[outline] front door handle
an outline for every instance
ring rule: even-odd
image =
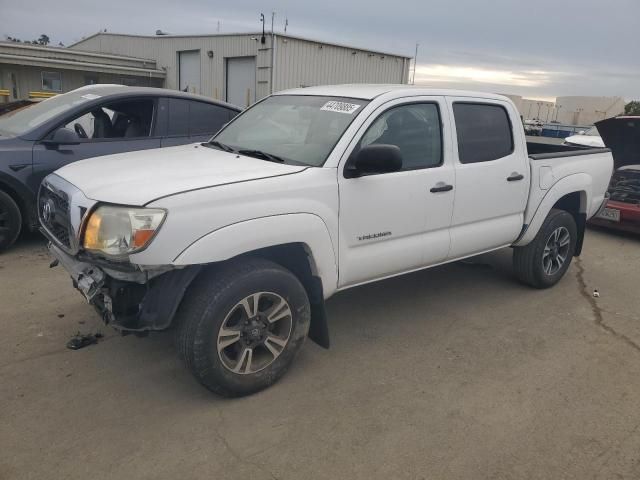
[[[434,187],[430,189],[431,194],[432,193],[445,192],[453,190],[453,186],[448,184],[443,184],[445,183],[441,182]]]
[[[523,175],[516,172],[513,172],[508,178],[507,176],[507,181],[511,182],[514,181],[519,181],[523,179],[524,179],[524,177]]]

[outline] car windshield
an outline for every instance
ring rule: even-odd
[[[85,90],[77,90],[64,94],[56,95],[30,107],[12,112],[0,117],[0,131],[11,135],[18,136],[23,134],[32,129],[41,125],[50,119],[66,111],[79,104],[99,98],[99,96],[88,92]]]
[[[268,98],[249,109],[235,119],[232,123],[213,138],[213,145],[222,148],[229,147],[235,151],[267,160],[313,166],[322,166],[343,133],[368,102],[364,100],[340,97],[289,95],[277,95]]]

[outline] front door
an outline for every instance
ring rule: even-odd
[[[530,176],[526,146],[521,140],[522,135],[515,137],[510,118],[519,118],[517,113],[509,103],[496,100],[479,101],[450,97],[448,102],[455,121],[456,160],[455,165],[456,180],[455,203],[451,228],[451,244],[450,259],[458,258],[509,245],[518,237],[523,225],[523,215],[527,200]]]
[[[449,152],[451,147],[448,115],[444,99],[437,97],[412,98],[411,103],[401,100],[392,101],[379,108],[367,121],[361,130],[362,136],[354,140],[350,157],[361,147],[371,144],[391,144],[399,147],[403,158],[402,171],[351,178],[344,178],[344,167],[339,168],[340,229],[339,250],[339,287],[345,287],[439,263],[446,259],[449,249],[449,229],[453,205],[454,171]]]
[[[37,192],[40,183],[45,176],[69,163],[88,158],[106,155],[161,147],[160,138],[155,136],[154,113],[156,106],[156,99],[148,97],[141,99],[123,100],[104,104],[71,119],[67,119],[42,140],[34,144],[33,151],[33,173],[28,184]],[[73,142],[57,144],[49,142],[57,129],[65,129],[70,132]]]

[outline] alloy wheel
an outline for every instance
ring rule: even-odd
[[[274,292],[259,292],[248,296],[237,303],[228,313],[219,331],[216,344],[219,357],[225,367],[232,372],[238,374],[249,374],[257,372],[271,365],[283,352],[290,338],[293,324],[291,307],[284,298]]]
[[[569,231],[563,226],[562,226],[555,229],[548,238],[542,255],[543,270],[545,274],[550,276],[556,274],[563,266],[567,260],[570,247],[571,239]]]

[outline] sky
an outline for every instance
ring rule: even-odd
[[[102,3],[91,0],[56,0],[55,7],[42,0],[0,0],[0,39],[7,35],[23,39],[33,39],[45,32],[55,44],[62,42],[67,45],[100,30],[118,33],[153,34],[158,29],[174,34],[215,33],[219,24],[221,33],[257,31],[261,29],[260,13],[264,12],[269,30],[272,10],[276,12],[275,31],[281,33],[288,18],[288,33],[370,49],[414,56],[415,46],[419,42],[415,83],[434,87],[471,89],[546,99],[569,95],[621,96],[628,100],[640,98],[640,37],[638,27],[640,16],[640,0],[399,0],[380,2],[368,0],[273,0],[266,2],[251,0],[222,1],[218,0],[183,0],[179,2],[160,2],[156,0],[110,0]],[[33,14],[46,8],[46,15]]]

